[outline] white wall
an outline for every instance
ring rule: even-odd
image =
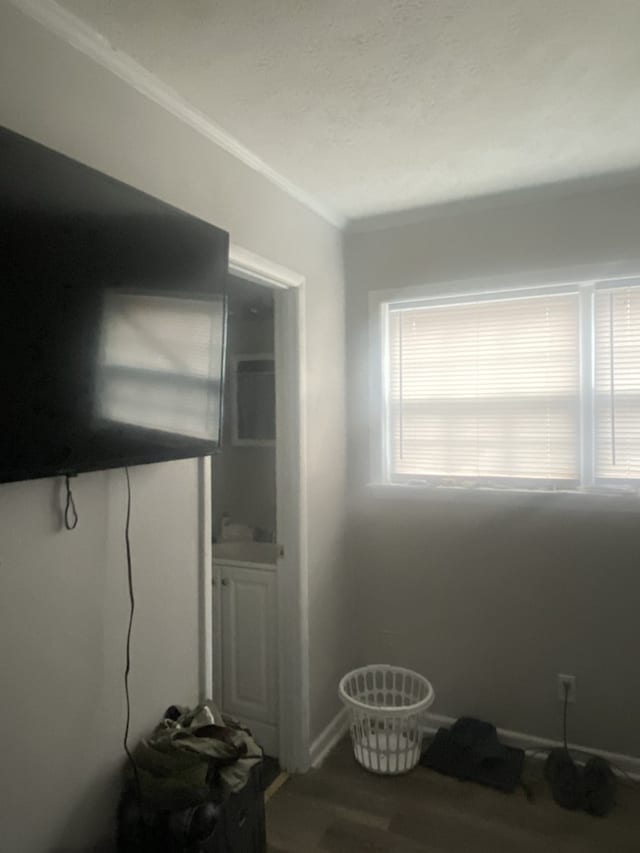
[[[0,656],[2,679],[2,741],[0,827],[3,849],[19,851],[92,850],[91,843],[107,835],[122,765],[121,747],[124,719],[123,680],[128,609],[124,540],[126,489],[123,471],[80,475],[72,484],[80,522],[72,533],[61,529],[64,488],[55,480],[5,485],[0,488]],[[131,469],[133,502],[131,541],[137,611],[134,628],[132,695],[135,736],[152,725],[168,705],[198,700],[198,604],[194,592],[198,585],[198,506],[193,485],[198,462],[191,460]]]
[[[0,8],[0,119],[1,123],[229,230],[234,243],[307,275],[306,303],[309,553],[312,736],[318,733],[336,713],[335,682],[349,664],[347,578],[342,557],[344,514],[344,302],[340,237],[336,230],[141,95],[4,3]],[[0,726],[13,743],[4,749],[0,766],[2,847],[26,853],[87,849],[101,834],[114,801],[116,774],[122,764],[123,697],[121,684],[126,616],[124,561],[121,548],[123,496],[120,472],[82,476],[75,485],[81,521],[75,534],[60,533],[55,527],[54,483],[50,480],[0,487],[0,598],[3,610],[0,661],[3,675]],[[136,637],[133,737],[149,727],[170,701],[193,702],[197,692],[197,557],[194,549],[197,480],[193,461],[135,470],[134,535],[140,612]],[[66,720],[42,721],[43,731],[33,728],[40,709],[48,715],[69,712]]]
[[[368,368],[368,291],[478,277],[589,264],[618,263],[640,271],[640,184],[595,192],[517,194],[512,205],[439,216],[435,210],[428,220],[381,231],[346,236],[346,260],[349,387],[351,530],[349,547],[357,584],[362,661],[392,661],[414,667],[432,678],[438,696],[432,711],[453,716],[472,713],[514,730],[552,738],[560,737],[560,708],[556,698],[555,674],[565,672],[577,675],[578,703],[571,707],[570,734],[576,743],[640,756],[640,682],[637,677],[638,605],[640,598],[640,502],[585,498],[583,502],[557,497],[507,505],[502,495],[493,500],[404,499],[367,490],[369,441]]]

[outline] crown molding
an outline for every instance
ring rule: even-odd
[[[72,13],[65,9],[53,0],[9,0],[15,7],[35,21],[129,85],[145,97],[154,102],[200,134],[261,175],[287,194],[330,223],[340,228],[344,227],[345,219],[283,176],[147,69],[123,52],[113,48],[107,39]]]

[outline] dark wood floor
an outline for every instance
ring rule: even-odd
[[[607,818],[595,818],[586,814],[563,811],[551,800],[542,777],[542,763],[531,762],[525,775],[534,792],[534,800],[529,803],[523,791],[507,795],[444,777],[422,768],[402,777],[380,777],[366,772],[355,763],[349,741],[343,741],[319,769],[290,779],[267,804],[269,853],[311,853],[316,850],[337,853],[640,853],[640,789],[620,785],[617,809]]]

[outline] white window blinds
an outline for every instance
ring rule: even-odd
[[[597,479],[640,479],[640,285],[598,289],[595,298],[595,471]]]
[[[210,440],[219,418],[219,367],[222,363],[223,300],[213,298],[182,298],[149,294],[133,294],[115,291],[107,295],[103,312],[102,345],[98,370],[97,409],[100,416],[110,421]]]
[[[579,476],[579,302],[577,291],[449,303],[392,303],[388,306],[387,347],[387,465],[391,481],[422,479],[453,483],[473,481],[510,485],[532,484],[542,486],[575,484]]]

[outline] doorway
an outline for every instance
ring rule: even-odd
[[[274,293],[272,289],[229,275],[228,286],[228,312],[222,448],[212,459],[213,493],[212,519],[214,544],[237,544],[236,550],[242,553],[241,542],[272,543],[277,542],[275,376],[274,348],[275,344]]]
[[[232,245],[230,256],[230,273],[239,289],[252,287],[257,301],[249,310],[258,319],[262,305],[266,316],[272,303],[273,346],[262,345],[259,351],[236,352],[230,359],[231,381],[225,404],[238,451],[244,447],[256,454],[263,450],[262,471],[268,470],[267,454],[272,453],[275,479],[275,511],[269,523],[268,498],[252,496],[255,515],[260,504],[262,524],[249,520],[248,513],[232,513],[216,489],[214,459],[212,484],[213,530],[217,540],[203,563],[208,582],[203,601],[203,658],[211,674],[210,693],[224,710],[248,723],[269,754],[274,754],[287,771],[305,771],[309,765],[308,636],[305,467],[305,419],[301,402],[304,396],[303,277]],[[268,392],[270,382],[275,384],[275,437],[269,435]],[[220,537],[223,520],[228,536]]]
[[[221,652],[220,692],[219,703],[224,713],[237,719],[250,729],[267,756],[278,759],[279,755],[277,628],[278,547],[277,528],[275,380],[274,339],[274,289],[230,275],[227,286],[228,312],[226,355],[225,397],[222,447],[212,460],[213,594],[219,597],[219,629],[215,633]]]

